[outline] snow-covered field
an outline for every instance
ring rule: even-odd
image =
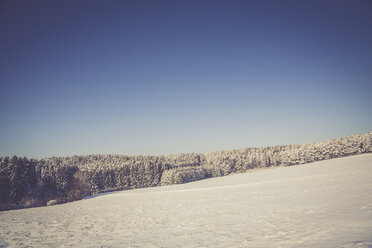
[[[204,180],[187,184],[125,191],[110,193],[71,203],[47,207],[0,212],[0,246],[19,247],[161,247],[337,247],[372,247],[372,153],[358,156],[331,160],[298,166],[258,170],[254,172]]]

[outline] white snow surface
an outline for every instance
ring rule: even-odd
[[[363,248],[372,247],[372,153],[356,156],[330,160],[295,166],[256,170],[251,172],[204,180],[186,184],[115,192],[98,195],[84,200],[53,206],[0,212],[0,246],[7,247],[167,247],[310,247]]]

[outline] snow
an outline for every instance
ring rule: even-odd
[[[258,170],[249,173],[237,174],[219,178],[215,178],[184,184],[108,193],[95,196],[87,199],[66,204],[44,207],[0,212],[0,246],[19,247],[68,247],[211,247],[324,247],[353,248],[372,247],[372,153],[356,156],[330,160],[295,166]]]

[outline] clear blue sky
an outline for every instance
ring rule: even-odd
[[[122,154],[165,154],[187,152],[205,152],[246,147],[313,142],[341,136],[372,131],[372,1],[236,1],[232,0],[220,1],[71,1],[2,1],[0,7],[0,156],[19,155],[34,158],[101,153]]]

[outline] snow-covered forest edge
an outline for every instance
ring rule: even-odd
[[[114,155],[95,155],[64,157],[54,157],[37,160],[18,157],[0,157],[0,210],[29,207],[43,206],[67,202],[81,199],[86,196],[106,191],[140,188],[183,183],[214,177],[224,176],[233,173],[245,172],[251,169],[280,166],[288,166],[313,162],[322,160],[372,152],[372,132],[368,133],[343,137],[322,142],[298,145],[290,145],[255,148],[249,148],[227,151],[221,151],[203,154],[188,153],[164,156],[136,156]]]

